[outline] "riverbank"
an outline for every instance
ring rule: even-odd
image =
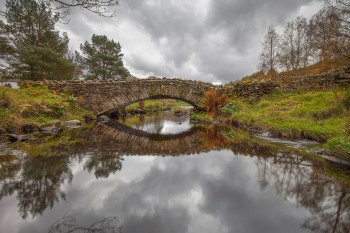
[[[338,90],[330,92],[311,92],[303,94],[296,94],[277,92],[262,99],[255,103],[250,103],[238,100],[233,102],[222,109],[223,113],[229,114],[231,120],[233,124],[242,128],[253,130],[262,133],[267,133],[274,137],[293,139],[307,139],[316,141],[322,143],[324,149],[330,154],[343,158],[350,159],[350,91]]]
[[[272,137],[292,139],[306,139],[316,141],[322,143],[322,148],[329,154],[349,160],[350,158],[350,90],[338,90],[329,92],[311,92],[303,94],[276,92],[263,98],[257,102],[249,102],[236,99],[232,101],[221,109],[219,118],[225,116],[234,125],[244,129],[258,133],[263,133]],[[201,116],[199,115],[200,118],[208,118]]]
[[[85,109],[81,108],[78,104],[78,100],[72,95],[59,95],[44,88],[40,87],[32,87],[17,89],[13,89],[5,87],[0,87],[0,134],[22,134],[35,133],[39,132],[40,127],[51,122],[55,122],[56,126],[71,120],[76,120],[76,122],[85,122],[94,119],[95,117],[92,113]]]

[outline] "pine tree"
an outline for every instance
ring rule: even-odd
[[[123,55],[121,52],[121,45],[113,40],[109,40],[105,35],[96,35],[94,34],[91,39],[92,43],[86,41],[83,46],[82,43],[80,47],[83,54],[83,63],[85,67],[88,71],[89,78],[102,80],[111,79],[115,79],[119,77],[119,76],[126,77],[130,74],[128,70],[124,67],[122,59]]]
[[[0,21],[0,40],[3,45],[2,57],[6,63],[8,69],[19,78],[24,79],[38,80],[43,79],[68,79],[72,78],[74,67],[70,60],[67,58],[68,50],[68,37],[66,33],[61,37],[58,31],[55,31],[55,25],[59,18],[58,14],[53,14],[50,7],[43,2],[38,2],[34,0],[6,0],[6,8],[5,21]]]

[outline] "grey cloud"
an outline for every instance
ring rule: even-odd
[[[117,10],[117,18],[101,18],[86,12],[75,9],[70,16],[71,20],[68,25],[62,26],[62,30],[67,29],[70,35],[76,38],[73,46],[77,46],[79,38],[83,42],[91,38],[91,34],[105,34],[120,42],[125,53],[124,62],[136,75],[145,76],[151,74],[159,76],[175,77],[182,76],[187,79],[194,79],[212,82],[213,81],[230,82],[256,71],[265,31],[269,25],[282,26],[289,20],[294,17],[301,8],[316,1],[304,0],[226,0],[216,1],[212,0],[192,1],[167,1],[151,0],[147,1],[135,0],[121,0],[120,5]],[[128,34],[136,31],[145,36],[149,41]],[[121,29],[122,24],[129,26]],[[158,55],[156,61],[154,53]]]

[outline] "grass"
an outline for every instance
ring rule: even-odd
[[[350,120],[350,110],[346,105],[346,101],[349,95],[349,92],[339,90],[331,92],[311,92],[303,94],[289,94],[278,92],[264,98],[258,102],[251,104],[240,101],[235,101],[234,108],[230,111],[227,106],[224,107],[226,112],[230,112],[232,120],[241,124],[251,126],[274,133],[277,136],[295,139],[304,138],[314,140],[321,142],[325,142],[325,147],[331,150],[337,149],[337,151],[350,156],[349,128]]]
[[[151,111],[156,110],[161,110],[169,108],[172,109],[178,109],[184,107],[191,106],[191,105],[185,102],[176,100],[169,99],[155,100],[149,99],[151,100],[147,100],[143,101],[144,105],[144,109],[147,110]],[[126,107],[127,112],[139,110],[140,106],[139,102],[135,103],[134,103]]]
[[[34,87],[15,89],[4,87],[0,87],[0,131],[5,132],[10,129],[15,131],[20,132],[22,126],[27,124],[39,126],[52,120],[57,119],[64,121],[68,120],[77,119],[83,121],[86,115],[92,116],[92,113],[78,106],[78,100],[74,97],[70,95],[59,95],[54,93],[43,87]]]
[[[206,122],[210,122],[214,120],[214,118],[210,115],[204,112],[195,112],[191,113],[190,119],[191,121]]]

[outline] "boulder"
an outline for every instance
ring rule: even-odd
[[[71,121],[66,121],[65,124],[66,127],[75,128],[79,127],[81,126],[81,122],[78,120],[69,120]]]
[[[55,120],[53,121],[52,121],[39,127],[39,132],[43,133],[44,134],[55,134],[59,133],[62,129],[61,124],[59,120]]]
[[[108,122],[110,119],[110,118],[104,115],[102,115],[98,117],[98,121],[104,123],[104,122]]]

